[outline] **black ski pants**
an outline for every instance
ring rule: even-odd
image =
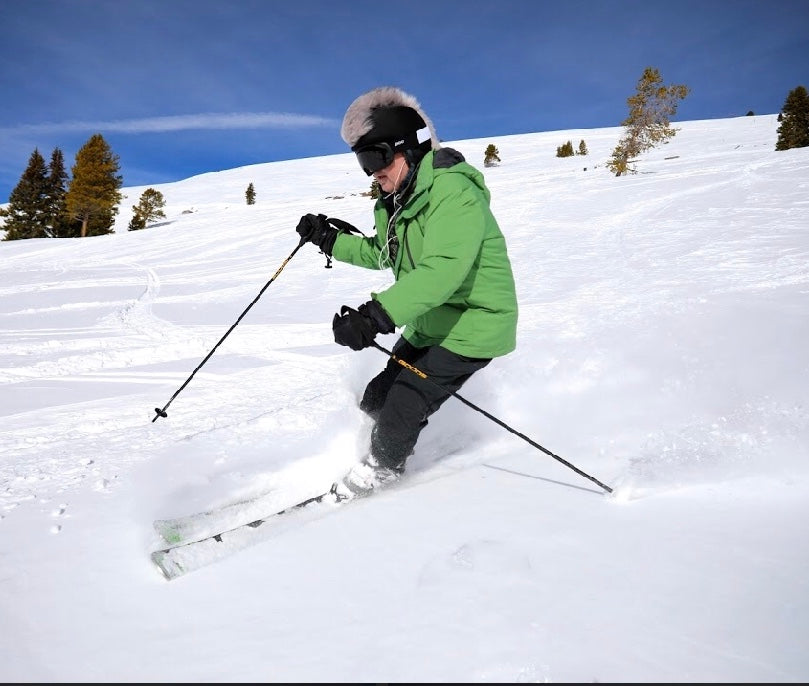
[[[485,367],[492,360],[485,358],[473,358],[460,355],[439,346],[417,348],[400,337],[392,350],[393,355],[424,373],[428,378],[423,378],[391,358],[381,372],[368,383],[359,407],[376,421],[371,434],[370,454],[382,466],[401,472],[430,416],[477,371]]]

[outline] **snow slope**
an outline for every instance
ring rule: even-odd
[[[295,224],[303,212],[323,212],[371,229],[370,183],[350,154],[249,166],[154,186],[167,198],[166,220],[144,231],[127,232],[130,210],[146,187],[127,187],[114,234],[95,238],[0,242],[0,679],[7,681],[532,682],[805,682],[809,676],[809,473],[809,358],[809,149],[774,152],[776,115],[682,122],[673,141],[644,155],[634,176],[615,178],[603,165],[622,132],[618,128],[560,131],[447,143],[481,168],[485,146],[495,143],[503,163],[484,171],[513,262],[521,310],[517,352],[497,360],[462,389],[462,396],[614,490],[611,494],[459,401],[450,400],[425,429],[402,486],[278,534],[260,544],[169,583],[149,561],[159,543],[151,523],[270,491],[288,503],[326,487],[363,454],[370,429],[355,405],[366,383],[386,362],[378,349],[356,353],[334,344],[329,323],[342,304],[356,306],[390,282],[390,275],[326,261],[311,244],[296,252]],[[590,155],[556,159],[556,147],[583,139]],[[274,280],[204,365],[197,367],[273,276]],[[247,207],[243,192],[252,181],[258,202]]]

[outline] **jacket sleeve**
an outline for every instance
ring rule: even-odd
[[[339,233],[332,249],[332,257],[339,261],[371,269],[380,269],[387,268],[388,264],[380,264],[380,250],[376,236],[368,237],[344,233]]]

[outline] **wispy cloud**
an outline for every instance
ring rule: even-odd
[[[271,112],[237,112],[235,113],[208,113],[152,117],[137,119],[101,121],[74,121],[31,124],[25,124],[13,127],[0,127],[0,134],[60,133],[67,132],[100,131],[137,134],[142,133],[156,133],[189,130],[267,129],[294,129],[338,126],[339,122],[333,119],[309,115]]]

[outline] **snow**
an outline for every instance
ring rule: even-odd
[[[495,361],[460,390],[464,398],[511,427],[516,434],[452,398],[425,428],[403,484],[294,526],[269,529],[265,541],[168,582],[149,558],[162,545],[151,523],[267,493],[286,505],[324,489],[362,455],[370,428],[355,405],[366,383],[387,361],[376,348],[355,352],[334,344],[330,324],[341,305],[358,306],[392,277],[335,262],[331,270],[311,244],[295,253],[299,215],[319,211],[371,230],[370,182],[349,154],[255,165],[152,186],[165,195],[167,219],[141,232],[126,231],[133,206],[147,186],[127,187],[114,234],[97,238],[0,242],[0,679],[4,681],[495,682],[805,682],[809,677],[809,355],[809,149],[775,152],[776,115],[679,122],[676,138],[642,157],[635,175],[616,179],[604,166],[623,130],[613,127],[448,142],[484,171],[513,262],[521,307],[517,351]],[[583,139],[590,155],[556,159],[556,147]],[[483,169],[484,149],[494,142],[502,164]],[[243,192],[252,181],[258,198],[248,207]],[[560,460],[609,486],[610,493]]]

